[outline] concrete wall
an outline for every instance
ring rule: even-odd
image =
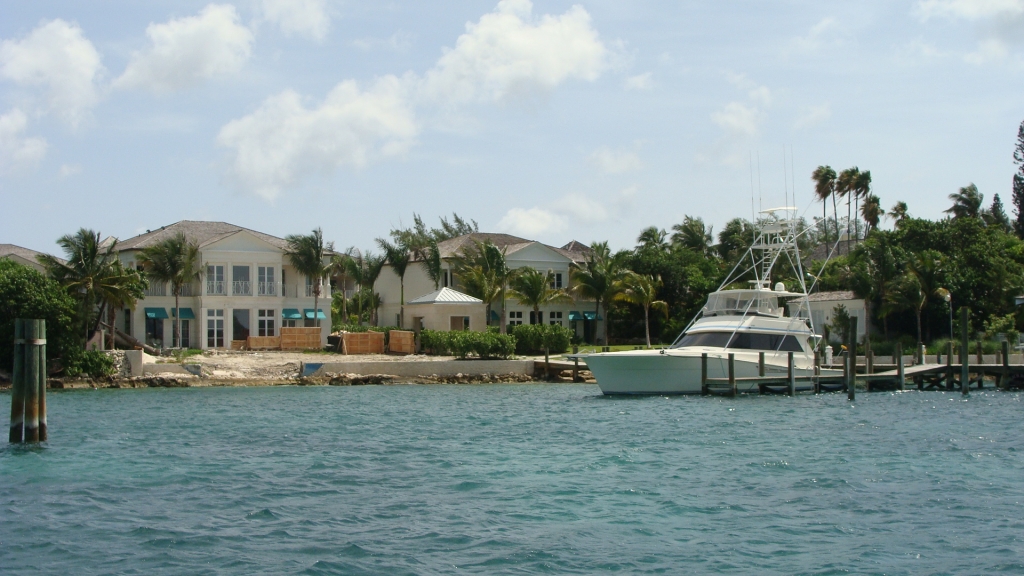
[[[459,373],[469,375],[492,374],[515,374],[534,375],[534,360],[475,360],[459,361],[403,361],[399,362],[381,361],[325,363],[313,376],[321,376],[331,373],[351,373],[363,375],[372,374],[385,374],[408,377],[418,377],[435,375],[442,376],[453,376]]]
[[[484,304],[453,304],[435,303],[429,304],[406,305],[406,322],[410,330],[413,326],[413,319],[417,317],[423,317],[423,329],[439,331],[450,331],[452,316],[470,316],[470,330],[480,332],[486,330],[486,309]]]

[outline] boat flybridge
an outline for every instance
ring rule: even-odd
[[[814,373],[814,351],[818,338],[813,328],[797,241],[799,233],[794,207],[782,207],[762,211],[753,243],[717,290],[710,294],[705,305],[670,347],[659,350],[640,350],[582,355],[603,393],[608,395],[701,393],[702,354],[708,355],[708,378],[724,378],[728,376],[728,355],[734,354],[734,374],[738,378],[759,376],[760,353],[764,352],[765,376],[785,376],[788,372],[788,355],[793,352],[795,375],[806,376]],[[786,274],[775,272],[775,276],[796,278],[795,290],[789,291],[782,282],[770,284],[775,270],[788,270]],[[739,391],[757,391],[757,383],[738,384]]]

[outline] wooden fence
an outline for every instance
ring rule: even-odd
[[[383,332],[365,332],[361,333],[342,333],[343,347],[343,353],[348,355],[357,354],[383,354],[385,349],[384,343],[385,335]]]
[[[405,331],[391,330],[388,335],[389,337],[388,349],[390,353],[411,354],[415,353],[415,333],[410,331]]]
[[[280,350],[295,350],[318,349],[322,348],[321,333],[321,328],[317,327],[282,327],[280,330]]]

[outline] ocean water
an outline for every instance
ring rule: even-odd
[[[612,572],[635,574],[963,574],[1024,573],[1024,406],[1021,393],[974,392],[967,398],[944,392],[862,393],[852,404],[841,394],[726,399],[693,397],[607,398],[594,385],[498,385],[238,388],[69,391],[48,394],[51,441],[43,447],[0,447],[0,574],[586,574]],[[10,394],[1,394],[0,408],[8,410]]]

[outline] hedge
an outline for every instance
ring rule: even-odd
[[[491,332],[453,331],[449,332],[429,330],[421,330],[420,335],[421,349],[427,354],[440,355],[453,355],[459,358],[466,358],[472,353],[482,359],[500,358],[505,359],[512,357],[516,349],[516,340],[514,336],[498,334]]]
[[[511,327],[511,333],[516,339],[516,353],[523,355],[537,355],[545,353],[545,346],[550,354],[560,354],[565,352],[569,349],[574,331],[559,325],[547,325],[539,324],[531,325],[523,324]]]

